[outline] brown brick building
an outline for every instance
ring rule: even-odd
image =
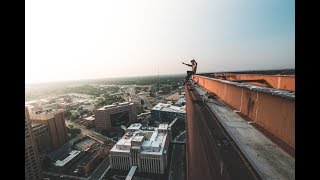
[[[123,102],[125,103],[120,103],[112,105],[108,105],[100,108],[94,111],[95,115],[95,126],[97,130],[101,130],[106,129],[113,127],[119,127],[128,123],[129,122],[134,122],[137,118],[137,108],[135,103]]]
[[[32,131],[29,113],[28,110],[27,106],[25,109],[25,178],[26,180],[40,179],[42,178],[40,161],[39,158],[36,146],[36,144],[33,132]]]
[[[48,127],[49,132],[52,144],[52,147],[55,149],[66,143],[67,138],[66,127],[63,112],[62,110],[57,110],[55,111],[46,111],[36,114],[34,113],[30,114],[31,121],[34,123],[37,123],[45,125]]]
[[[32,123],[32,129],[34,136],[37,148],[39,154],[40,162],[44,159],[48,151],[52,150],[52,144],[49,131],[47,126],[43,124],[36,123]]]

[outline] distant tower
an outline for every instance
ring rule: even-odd
[[[36,144],[32,130],[31,125],[28,109],[29,108],[25,107],[25,179],[28,180],[37,180],[42,179],[41,168],[40,162],[37,149],[36,146]]]
[[[159,93],[160,89],[160,83],[159,70],[159,64],[158,66],[158,77],[157,90]]]
[[[160,83],[159,72],[159,64],[158,67],[158,94],[157,99],[159,99]],[[159,118],[158,116],[160,123],[161,121],[161,117],[159,112]]]

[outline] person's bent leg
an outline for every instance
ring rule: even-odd
[[[194,76],[194,72],[192,70],[190,73],[189,80],[191,76],[191,79],[193,74]]]
[[[183,86],[186,82],[187,81],[189,80],[191,75],[192,75],[192,71],[187,71],[187,75],[183,84]]]
[[[192,75],[189,73],[193,71],[187,71],[187,75],[183,84],[184,85],[185,84],[188,79],[189,81],[190,76]]]
[[[187,75],[186,80],[189,80],[193,72],[191,71],[187,71]]]

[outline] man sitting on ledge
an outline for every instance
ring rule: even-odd
[[[182,63],[182,64],[192,67],[192,71],[187,71],[187,75],[185,80],[183,84],[184,86],[186,82],[186,81],[190,79],[191,75],[196,74],[197,67],[197,63],[193,58],[191,61],[192,64],[187,64],[183,62]]]

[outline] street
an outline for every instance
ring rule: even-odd
[[[94,130],[90,130],[88,129],[84,126],[79,125],[68,120],[64,121],[66,122],[66,126],[72,125],[75,128],[81,129],[81,134],[86,135],[88,135],[97,139],[101,141],[102,142],[106,141],[110,141],[116,143],[116,141],[114,141],[114,140],[96,132]]]
[[[107,170],[110,165],[109,157],[108,157],[106,158],[105,158],[93,172],[89,179],[92,180],[98,180],[102,178],[102,175],[104,175],[106,170]]]

